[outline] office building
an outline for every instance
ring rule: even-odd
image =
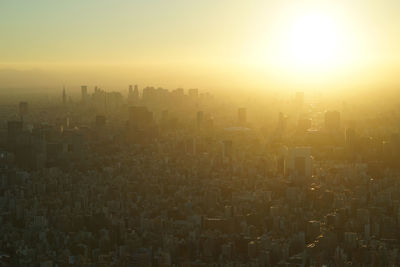
[[[189,89],[188,92],[189,97],[195,98],[198,97],[198,89]]]
[[[233,153],[233,142],[230,140],[224,140],[223,143],[222,155],[224,159],[227,159],[232,157]]]
[[[149,111],[146,107],[142,106],[131,106],[129,110],[129,122],[130,126],[140,128],[146,127],[152,125],[153,121],[153,113]]]
[[[289,150],[287,157],[285,161],[285,175],[292,175],[296,177],[300,177],[309,178],[312,176],[312,165],[313,163],[311,155],[311,147],[294,147]]]
[[[88,96],[87,87],[88,86],[85,85],[81,86],[81,98],[82,102],[87,102]]]
[[[202,128],[204,121],[204,115],[203,111],[198,111],[196,117],[196,123],[198,128]]]
[[[64,106],[66,105],[67,101],[67,99],[65,87],[64,86],[62,93],[62,102]]]

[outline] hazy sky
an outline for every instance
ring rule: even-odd
[[[328,76],[346,75],[358,78],[372,70],[376,77],[392,77],[400,62],[400,0],[299,1],[237,0],[205,0],[199,1],[177,0],[76,0],[63,1],[45,0],[0,0],[0,68],[40,68],[49,69],[56,68],[89,69],[98,66],[141,66],[162,68],[189,73],[189,68],[200,69],[203,74],[208,72],[224,73],[226,69],[235,69],[235,75],[242,71],[246,77],[251,73],[266,73],[278,80],[289,75],[293,78],[306,68],[290,60],[294,57],[310,59],[321,64],[307,73],[301,72],[302,79],[318,76],[323,80]],[[307,55],[313,52],[315,43],[322,39],[314,39],[322,33],[302,28],[319,24],[320,16],[322,29],[326,28],[321,45],[334,42],[330,50],[323,49],[316,55]],[[309,14],[317,19],[296,30],[294,39],[287,38],[293,31],[293,25],[300,25]],[[328,54],[335,59],[344,58],[334,64],[330,61],[318,62]],[[340,51],[336,44],[336,40],[340,40]],[[320,72],[316,76],[315,68]],[[290,54],[287,47],[292,47]]]

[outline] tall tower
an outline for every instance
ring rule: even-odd
[[[87,87],[86,85],[82,85],[81,88],[82,102],[86,102],[87,100]]]
[[[137,85],[134,86],[133,95],[133,99],[135,100],[139,100],[139,90]]]
[[[66,105],[67,99],[65,87],[63,87],[62,97],[62,101],[64,106]]]

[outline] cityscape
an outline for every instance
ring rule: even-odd
[[[400,266],[400,15],[400,2],[395,0],[318,1],[314,0],[283,1],[279,0],[219,1],[149,0],[22,1],[3,0],[0,4],[0,205],[0,267],[260,267],[297,267]]]
[[[348,266],[352,263],[376,266],[394,266],[399,264],[398,239],[400,185],[398,179],[400,135],[392,132],[393,122],[399,120],[398,113],[367,116],[357,121],[350,119],[358,114],[344,104],[341,110],[329,110],[307,102],[304,92],[296,92],[286,104],[278,102],[275,117],[258,122],[250,112],[253,108],[229,106],[221,99],[197,89],[168,89],[128,85],[125,95],[97,87],[81,86],[81,95],[72,100],[65,88],[59,91],[59,101],[31,103],[22,101],[1,111],[2,116],[16,118],[7,121],[2,135],[1,166],[1,262],[5,266],[131,266]]]

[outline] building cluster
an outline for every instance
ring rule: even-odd
[[[129,87],[127,96],[95,88],[93,94],[88,94],[88,87],[82,85],[80,101],[67,103],[64,89],[59,107],[44,107],[24,102],[20,104],[17,117],[7,121],[1,135],[0,164],[0,265],[14,266],[237,266],[400,266],[399,242],[400,216],[400,183],[398,166],[400,138],[393,129],[390,115],[355,119],[344,111],[326,111],[320,107],[304,103],[304,93],[297,93],[289,108],[282,105],[267,127],[251,116],[251,108],[229,105],[208,94],[200,94],[197,89],[168,91],[164,89]],[[375,127],[380,122],[379,132]]]

